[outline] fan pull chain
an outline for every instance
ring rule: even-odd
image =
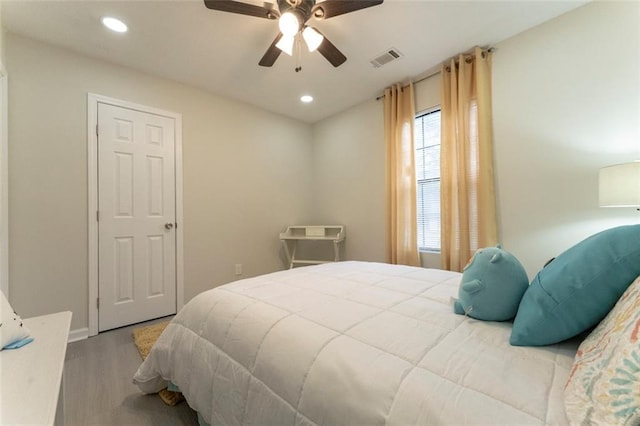
[[[294,53],[296,64],[295,72],[299,72],[302,70],[301,61],[300,37],[300,33],[298,33],[295,38]]]

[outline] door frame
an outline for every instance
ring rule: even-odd
[[[98,335],[98,312],[97,301],[99,293],[98,276],[98,223],[97,219],[98,203],[98,147],[97,124],[98,104],[102,103],[167,117],[175,119],[175,186],[176,208],[176,312],[184,306],[184,273],[183,250],[183,179],[182,156],[182,118],[180,114],[88,92],[87,101],[87,129],[88,195],[88,291],[89,336]]]
[[[9,210],[8,201],[9,203],[8,192],[9,187],[8,182],[9,175],[8,170],[9,163],[8,158],[8,76],[7,71],[0,57],[0,288],[9,299],[9,232],[8,227],[9,222],[8,218]]]

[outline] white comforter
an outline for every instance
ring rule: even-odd
[[[170,381],[180,387],[188,402],[209,424],[329,425],[430,424],[566,424],[562,390],[576,350],[575,343],[538,348],[511,347],[508,342],[512,323],[484,322],[453,314],[449,298],[457,294],[460,273],[366,262],[342,262],[294,269],[239,281],[197,295],[173,319],[133,378],[145,393],[157,392]]]

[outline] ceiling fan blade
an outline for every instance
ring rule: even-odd
[[[335,67],[337,67],[344,63],[347,59],[345,55],[323,35],[323,41],[319,46],[317,50]],[[316,29],[320,34],[320,32]]]
[[[233,13],[258,17],[268,19],[276,19],[279,17],[279,13],[274,9],[241,2],[232,0],[204,0],[205,6],[209,9]]]
[[[315,5],[312,10],[313,16],[319,19],[326,19],[347,13],[366,8],[378,5],[383,3],[383,0],[326,0]]]
[[[260,66],[271,67],[279,56],[281,51],[276,45],[282,37],[282,33],[278,33],[278,34],[274,40],[261,59],[259,63]]]

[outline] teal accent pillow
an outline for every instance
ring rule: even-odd
[[[539,346],[553,344],[573,337],[598,324],[613,307],[624,292],[640,273],[640,224],[613,228],[596,234],[582,241],[561,254],[540,271],[533,280],[522,298],[513,326],[510,343],[516,346]]]
[[[454,303],[454,310],[456,314],[467,315],[476,319],[490,321],[502,321],[511,320],[516,314],[521,299],[529,284],[526,272],[516,257],[504,250],[499,246],[479,249],[465,267],[459,289],[458,298]]]

